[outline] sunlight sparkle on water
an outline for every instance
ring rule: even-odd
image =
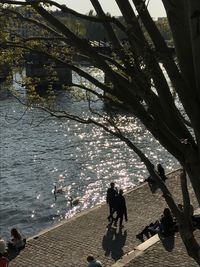
[[[58,171],[58,170],[55,166],[51,172],[53,173]]]
[[[31,216],[31,218],[34,218],[35,216],[35,210],[33,210]]]
[[[13,189],[10,193],[10,198],[13,202],[13,196],[18,196],[21,189],[21,187],[14,185],[23,183],[23,190],[28,193],[25,199],[16,206],[28,211],[29,229],[34,220],[34,226],[31,235],[35,231],[41,228],[46,227],[46,223],[60,220],[64,217],[71,217],[82,210],[101,203],[105,200],[106,191],[111,181],[115,181],[118,188],[122,187],[125,191],[133,187],[148,176],[148,172],[133,151],[129,148],[124,143],[100,129],[92,125],[81,125],[75,122],[63,120],[59,121],[54,118],[48,120],[44,120],[44,114],[40,111],[31,108],[31,114],[29,110],[23,119],[13,127],[6,127],[5,138],[7,145],[13,143],[12,154],[5,153],[6,157],[3,155],[5,162],[9,162],[5,177],[7,177],[7,170],[13,178]],[[151,159],[152,163],[156,165],[158,161],[162,163],[167,172],[176,166],[173,161],[158,143],[145,129],[143,125],[135,118],[126,112],[117,111],[113,116],[117,123],[120,130],[129,138]],[[66,100],[70,102],[67,108],[70,112],[82,115],[86,118],[89,114],[88,109],[88,103],[84,103],[84,101],[76,102],[69,97],[69,92],[62,93],[61,106],[66,106]],[[17,114],[22,114],[24,111],[19,110],[18,103],[15,107],[11,101],[10,114],[18,120]],[[18,159],[22,159],[24,167],[22,171],[21,164],[13,166],[17,172],[14,176],[13,170],[10,166],[15,163],[15,152],[17,152]],[[59,187],[66,188],[63,194],[58,194],[55,202],[53,183]],[[68,199],[70,196],[81,199],[80,203],[71,209]],[[92,103],[94,110],[105,115],[105,111],[100,102]],[[17,222],[21,222],[22,227],[26,228],[25,218],[20,214],[16,214]],[[21,122],[25,121],[24,125],[29,124],[35,118],[34,127],[21,127]],[[11,218],[9,220],[9,211],[5,217],[4,229]],[[4,111],[7,106],[7,99],[2,109]],[[103,75],[98,76],[99,72],[93,74],[103,79]],[[3,192],[6,204],[7,195]],[[4,186],[8,185],[6,178]],[[34,209],[35,213],[30,212]],[[30,209],[29,203],[33,209]],[[15,212],[18,213],[17,207]],[[96,119],[95,113],[93,116]],[[29,190],[33,188],[36,190]],[[27,120],[24,119],[28,116]],[[44,122],[39,124],[40,121]]]
[[[85,133],[81,133],[83,134],[79,134],[79,138],[82,139],[84,139],[86,135]]]
[[[63,174],[60,174],[59,177],[58,181],[60,182],[64,182],[65,178]]]

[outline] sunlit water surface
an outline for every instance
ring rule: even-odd
[[[73,121],[61,120],[48,116],[42,111],[32,109],[28,110],[11,96],[0,95],[0,139],[1,143],[0,188],[0,235],[7,238],[12,227],[18,227],[25,235],[29,236],[65,218],[71,217],[75,214],[105,201],[105,194],[110,182],[115,181],[118,188],[127,190],[136,186],[148,176],[146,169],[135,154],[123,143],[116,138],[106,133],[102,130],[92,125],[84,125]],[[124,111],[117,114],[121,128],[126,127],[135,144],[151,159],[154,164],[161,162],[167,171],[178,167],[178,163],[154,140],[137,119],[129,117]],[[85,101],[75,102],[65,93],[60,93],[57,100],[71,112],[76,112],[80,114],[87,114],[88,105]],[[53,193],[54,184],[65,189],[63,194],[58,195],[56,202]],[[79,204],[71,208],[68,200],[70,196],[81,199]],[[103,108],[103,103],[97,103],[96,108],[100,110]]]

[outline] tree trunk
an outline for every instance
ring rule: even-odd
[[[197,93],[200,99],[200,54],[200,1],[198,0],[194,0],[190,1],[186,1],[188,5],[188,18],[191,35],[191,39],[193,56],[194,67],[196,82]]]
[[[190,87],[195,88],[195,80],[193,64],[193,58],[191,57],[192,53],[192,47],[190,39],[191,33],[190,35],[190,30],[188,21],[187,12],[187,6],[185,2],[185,1],[180,0],[172,1],[166,0],[162,0],[166,10],[168,19],[172,33],[176,50],[176,52],[180,66],[181,71],[183,75],[185,81]]]
[[[185,168],[187,173],[189,177],[194,191],[198,202],[200,206],[200,203],[200,172],[200,168],[199,161],[194,162],[186,163],[184,167]]]
[[[162,0],[166,10],[169,23],[172,33],[175,47],[180,69],[187,89],[182,91],[179,97],[183,100],[183,104],[189,117],[193,127],[198,145],[199,150],[200,152],[200,122],[198,116],[197,116],[200,104],[199,92],[199,88],[196,87],[199,83],[199,66],[200,68],[199,57],[200,52],[199,45],[199,38],[195,32],[198,32],[199,26],[200,12],[197,6],[199,7],[199,1],[190,1],[174,0],[171,1],[167,0]],[[189,106],[182,96],[184,95],[186,90],[188,97],[190,100],[190,104]],[[193,38],[195,33],[196,39]],[[193,10],[192,16],[190,15]],[[192,11],[188,11],[189,8]],[[195,17],[192,20],[191,17]]]
[[[189,220],[184,220],[183,224],[180,225],[179,229],[180,235],[185,246],[188,254],[191,257],[200,265],[200,247],[195,238],[193,232],[192,227],[186,222]]]

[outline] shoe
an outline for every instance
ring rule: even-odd
[[[138,239],[142,242],[144,242],[143,234],[137,234],[136,237]]]

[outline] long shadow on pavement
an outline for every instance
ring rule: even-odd
[[[127,231],[120,228],[117,232],[117,229],[113,227],[108,225],[107,231],[103,238],[102,242],[102,246],[105,252],[105,256],[109,256],[115,260],[116,261],[118,260],[124,255],[123,248],[125,244],[127,236]]]

